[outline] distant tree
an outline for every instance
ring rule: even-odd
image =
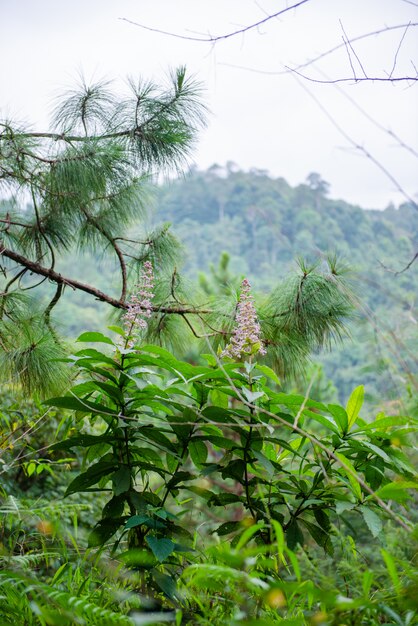
[[[309,187],[315,192],[319,195],[326,196],[329,192],[330,184],[324,180],[322,178],[319,173],[313,172],[307,176],[306,180]]]

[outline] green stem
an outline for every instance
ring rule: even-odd
[[[133,488],[133,477],[132,473],[133,469],[131,462],[131,455],[129,445],[129,426],[127,425],[123,427],[124,441],[124,456],[123,461],[127,466],[129,470],[130,476],[129,493]],[[123,353],[121,356],[121,373],[120,373],[118,386],[121,393],[123,393],[124,386],[125,384],[123,379],[124,373],[124,366],[125,356]],[[132,516],[136,514],[136,509],[129,496],[128,501],[130,512]],[[124,401],[120,406],[120,414],[125,416],[126,404]]]
[[[244,449],[243,454],[243,458],[245,466],[244,471],[244,484],[247,507],[255,521],[257,519],[255,511],[252,505],[249,488],[248,466],[250,459],[249,452],[252,440],[252,436],[253,430],[252,424],[254,423],[253,416],[254,418],[254,411],[253,407],[250,407],[250,415],[249,430]],[[250,391],[252,391],[253,385],[252,381],[251,372],[249,374],[249,385]]]

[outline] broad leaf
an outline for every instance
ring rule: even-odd
[[[374,537],[379,536],[382,530],[382,522],[381,518],[377,515],[375,511],[365,506],[361,506],[360,509],[365,522],[373,536]]]
[[[99,332],[85,332],[78,337],[77,342],[82,342],[89,343],[93,342],[104,343],[114,345],[114,342],[108,337]]]
[[[128,491],[131,485],[131,473],[130,469],[126,466],[121,466],[111,477],[112,480],[114,496],[118,496]]]
[[[175,549],[175,543],[169,539],[165,538],[157,538],[148,534],[146,537],[146,541],[155,556],[159,562],[163,562],[172,554]]]
[[[348,418],[348,429],[349,431],[356,421],[364,401],[364,387],[365,386],[361,385],[354,389],[349,399],[348,400],[346,410]]]
[[[339,427],[342,434],[346,433],[348,429],[348,416],[346,410],[342,407],[338,405],[330,404],[328,407],[329,411],[334,418]]]
[[[196,439],[192,439],[189,444],[188,449],[191,458],[196,467],[200,468],[203,463],[205,463],[208,455],[208,451],[206,445],[202,440]]]
[[[360,485],[357,479],[356,480],[357,473],[351,461],[341,453],[336,452],[335,454],[337,458],[341,461],[341,470],[347,477],[350,483],[353,492],[357,499],[360,500],[362,499],[362,493]]]
[[[96,547],[104,545],[116,532],[120,528],[124,521],[124,518],[106,518],[98,522],[91,532],[88,538],[88,547]]]
[[[115,459],[114,461],[100,461],[92,466],[85,472],[79,475],[71,482],[66,491],[65,496],[75,493],[84,491],[93,485],[98,483],[102,478],[107,476],[118,467],[118,463]]]

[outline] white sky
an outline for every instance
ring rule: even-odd
[[[257,21],[295,2],[279,0],[0,0],[0,113],[33,122],[39,128],[46,127],[51,100],[59,90],[72,84],[81,70],[88,79],[112,78],[123,79],[128,75],[162,79],[169,68],[184,64],[205,84],[207,103],[211,111],[208,128],[203,132],[194,159],[199,168],[232,160],[245,169],[253,167],[267,170],[274,176],[282,176],[292,184],[303,182],[309,172],[316,171],[331,184],[331,195],[370,208],[384,208],[391,200],[397,204],[405,200],[395,185],[374,163],[355,150],[330,122],[312,98],[292,75],[268,75],[230,67],[234,65],[276,73],[288,65],[297,65],[341,43],[344,29],[351,38],[392,25],[418,22],[418,0],[312,0],[255,30],[219,42],[215,45],[180,40],[142,30],[119,19],[123,17],[153,27],[186,35],[203,34],[220,35]],[[403,142],[418,151],[418,83],[343,83],[340,88],[302,81],[357,145],[363,146],[393,176],[409,195],[418,200],[418,159],[386,133],[374,126],[342,94],[347,93],[381,125],[399,135]],[[385,76],[391,72],[399,42],[406,31],[399,29],[356,42],[353,46],[368,76]],[[407,31],[397,57],[393,76],[415,76],[418,65],[418,29],[411,26]],[[319,63],[303,70],[309,76],[319,78],[318,69],[335,79],[353,76],[346,48],[342,48]],[[363,74],[352,54],[358,77]]]

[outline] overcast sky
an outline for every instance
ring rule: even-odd
[[[383,208],[392,201],[398,204],[405,199],[396,187],[397,183],[418,202],[418,158],[410,150],[418,151],[418,84],[414,82],[377,82],[318,84],[282,71],[288,66],[294,67],[342,43],[344,36],[352,38],[390,26],[412,23],[408,29],[396,29],[355,42],[349,55],[346,46],[301,71],[311,78],[349,78],[353,76],[352,63],[356,76],[384,77],[413,76],[417,74],[418,56],[418,0],[311,0],[258,28],[211,45],[206,43],[183,40],[140,29],[119,18],[124,18],[152,27],[188,36],[222,35],[263,19],[298,0],[96,0],[0,0],[0,114],[32,121],[38,129],[47,126],[51,100],[59,90],[73,84],[79,72],[83,72],[87,79],[116,78],[115,89],[128,74],[162,80],[169,68],[184,64],[205,86],[207,104],[211,112],[207,129],[203,132],[193,160],[199,168],[234,160],[242,169],[261,168],[298,185],[314,170],[331,184],[331,195],[370,208]],[[365,113],[384,128],[395,133],[408,148],[372,123]],[[380,164],[380,168],[351,144],[350,140],[365,149]],[[384,169],[397,181],[390,180]]]

